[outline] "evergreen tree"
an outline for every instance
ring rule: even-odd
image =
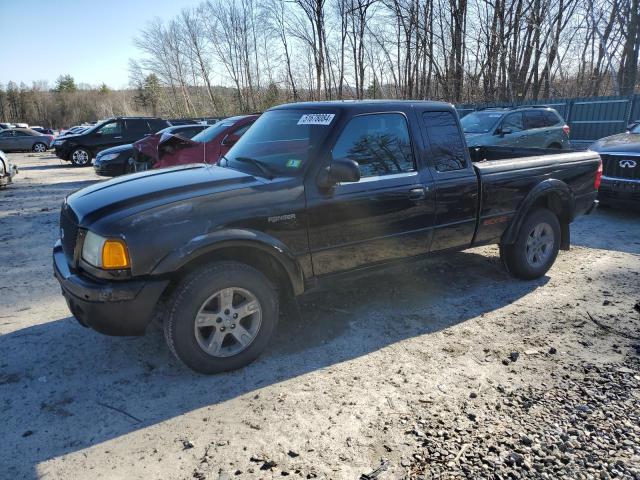
[[[68,75],[62,75],[57,78],[56,82],[56,86],[54,87],[54,91],[60,93],[67,92],[65,93],[73,92],[77,91],[77,87],[74,80],[72,76],[67,74]]]

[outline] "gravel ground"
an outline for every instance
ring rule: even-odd
[[[572,225],[572,250],[561,254],[547,277],[526,283],[512,279],[502,270],[495,246],[440,256],[430,262],[341,283],[333,290],[303,298],[303,321],[282,320],[274,343],[257,362],[239,371],[208,377],[193,374],[171,357],[158,329],[141,338],[110,338],[80,327],[69,314],[51,270],[50,252],[58,231],[58,209],[65,194],[99,180],[90,169],[74,169],[49,154],[9,154],[21,169],[14,185],[0,192],[0,436],[0,478],[129,479],[330,478],[334,479],[459,478],[640,478],[640,213],[601,209]]]

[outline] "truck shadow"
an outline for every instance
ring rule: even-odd
[[[0,351],[6,352],[0,368],[0,401],[4,417],[5,469],[12,478],[37,478],[39,463],[91,447],[206,406],[216,405],[262,388],[360,357],[411,337],[429,335],[502,307],[530,293],[547,282],[547,277],[531,282],[516,282],[503,271],[497,256],[487,257],[471,252],[449,254],[412,267],[404,267],[336,284],[332,290],[308,295],[301,300],[302,320],[281,319],[279,331],[267,352],[254,363],[240,370],[208,377],[195,374],[179,364],[168,352],[158,329],[141,338],[111,338],[82,328],[70,317],[22,329],[0,337]]]

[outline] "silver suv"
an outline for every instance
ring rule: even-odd
[[[460,120],[464,131],[468,146],[500,146],[565,149],[570,149],[569,132],[569,127],[555,109],[547,107],[518,107],[514,108],[489,108],[471,112]]]

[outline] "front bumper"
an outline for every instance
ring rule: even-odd
[[[116,161],[101,162],[97,159],[94,163],[94,169],[96,174],[102,176],[106,176],[110,177],[117,176],[124,174],[124,162],[120,163],[114,162]]]
[[[107,281],[94,279],[76,272],[71,272],[59,240],[54,246],[53,255],[54,276],[61,285],[62,291],[71,312],[80,324],[104,334],[118,336],[132,336],[143,335],[147,326],[151,322],[155,308],[169,281],[163,279],[145,280]]]
[[[598,196],[601,203],[624,207],[628,206],[637,208],[640,207],[640,180],[611,177],[603,176]]]
[[[68,159],[68,151],[65,147],[64,150],[61,145],[56,145],[53,147],[54,149],[55,156],[61,159],[66,160]]]

